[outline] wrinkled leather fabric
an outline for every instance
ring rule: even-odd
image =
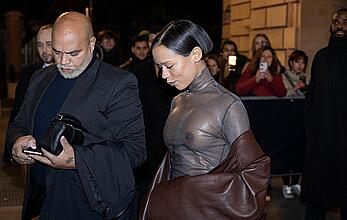
[[[257,219],[266,219],[265,206],[265,200],[267,183],[270,172],[270,161],[269,157],[265,156],[254,138],[252,133],[249,129],[235,140],[227,157],[221,164],[206,174],[194,176],[181,176],[170,180],[170,155],[167,153],[158,170],[149,189],[146,199],[143,201],[139,219],[144,220],[167,220],[216,219],[220,220],[229,219],[246,219],[250,220]]]

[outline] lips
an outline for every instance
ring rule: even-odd
[[[169,85],[173,86],[178,82],[175,80],[173,81],[167,81],[167,82]]]
[[[64,72],[70,72],[74,69],[66,68],[62,68],[60,69]]]
[[[343,31],[336,31],[335,34],[336,36],[341,37],[345,35],[345,32]]]

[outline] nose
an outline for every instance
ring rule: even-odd
[[[51,48],[46,46],[43,47],[43,52],[45,52],[45,53],[50,50],[51,50]]]
[[[162,70],[162,78],[165,79],[169,78],[170,74],[168,70],[167,68],[166,70],[165,66]]]
[[[69,59],[68,55],[63,53],[61,59],[61,64],[64,65],[68,64],[69,63]]]
[[[336,25],[337,30],[338,29],[342,29],[343,26],[341,22],[337,22]]]

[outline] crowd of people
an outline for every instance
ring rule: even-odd
[[[237,44],[231,40],[223,41],[218,53],[212,53],[213,44],[209,36],[202,27],[188,20],[176,20],[157,30],[141,31],[132,38],[130,58],[123,62],[119,58],[116,51],[119,34],[111,30],[102,30],[94,36],[90,20],[83,14],[76,12],[66,12],[59,16],[53,24],[42,26],[37,35],[37,49],[42,62],[25,69],[16,92],[15,103],[7,129],[4,159],[9,164],[19,163],[28,166],[28,172],[22,219],[30,219],[39,215],[41,219],[160,219],[266,219],[265,203],[270,180],[270,160],[257,143],[252,133],[246,110],[239,96],[301,96],[307,98],[305,121],[307,137],[307,150],[303,176],[297,175],[283,177],[283,196],[288,200],[301,195],[306,207],[306,220],[324,219],[326,206],[340,207],[342,219],[347,219],[346,175],[343,168],[346,156],[346,111],[344,99],[346,81],[347,9],[340,9],[333,14],[330,30],[331,36],[328,47],[320,50],[314,58],[310,82],[306,70],[309,58],[303,50],[296,49],[288,57],[288,69],[282,65],[268,37],[260,32],[253,38],[251,46],[252,58],[238,52]],[[64,121],[67,114],[73,115],[83,129],[83,144],[73,144],[69,138],[50,131],[53,119]],[[47,134],[53,135],[63,151],[56,155],[40,145]],[[315,186],[318,182],[330,187],[319,196],[322,188]],[[29,149],[36,153],[25,153]]]

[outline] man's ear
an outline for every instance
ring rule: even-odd
[[[199,62],[202,58],[202,51],[200,47],[194,47],[192,51],[191,52],[192,58],[195,63]]]

